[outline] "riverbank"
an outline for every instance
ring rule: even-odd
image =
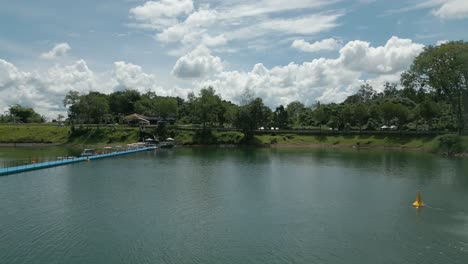
[[[291,133],[285,134],[270,134],[256,135],[252,140],[245,142],[243,133],[236,131],[212,131],[206,132],[198,131],[176,130],[167,130],[168,136],[174,137],[178,145],[193,146],[204,146],[208,145],[225,146],[236,146],[243,145],[265,147],[290,148],[296,147],[311,148],[371,148],[409,150],[439,153],[449,155],[465,155],[468,151],[468,136],[459,137],[454,135],[406,135],[402,134],[376,135],[303,135]],[[53,145],[82,146],[99,146],[124,144],[136,142],[142,137],[152,137],[154,129],[145,129],[148,131],[141,131],[135,127],[120,127],[78,128],[74,130],[68,127],[45,125],[0,125],[0,146],[49,146]]]
[[[270,134],[256,135],[253,139],[248,142],[243,141],[243,134],[239,132],[218,132],[216,131],[202,135],[194,132],[181,131],[176,132],[176,139],[179,144],[192,146],[209,145],[224,145],[237,146],[241,145],[265,147],[286,148],[345,148],[378,149],[407,150],[438,153],[445,155],[466,155],[468,152],[468,136],[444,135],[401,135],[397,134],[387,135],[303,135],[289,133],[291,134]]]
[[[139,129],[134,127],[124,127],[120,128],[110,127],[78,127],[73,130],[69,127],[64,126],[46,125],[32,125],[28,124],[14,125],[3,125],[0,125],[0,144],[4,146],[13,146],[58,145],[94,145],[119,144],[124,144],[138,141],[140,134]]]

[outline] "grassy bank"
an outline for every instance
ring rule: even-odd
[[[291,134],[265,135],[258,135],[247,144],[276,147],[350,147],[373,148],[393,148],[410,149],[447,154],[462,153],[468,153],[468,137],[459,137],[454,135],[432,136],[404,135],[336,135],[330,136],[308,135]],[[77,128],[73,131],[68,127],[41,125],[0,125],[0,143],[47,143],[77,145],[93,145],[124,144],[138,141],[141,136],[147,137],[153,135],[154,129],[147,129],[142,136],[138,128],[124,127]],[[170,130],[168,136],[175,137],[178,144],[185,145],[236,145],[245,144],[242,133],[235,131],[220,132],[216,131],[207,132],[197,131]]]
[[[95,145],[104,144],[122,144],[126,143],[137,142],[139,137],[139,132],[138,128],[112,128],[108,127],[92,128],[78,128],[72,131],[70,127],[66,127],[47,125],[0,125],[0,143],[39,143],[62,144],[78,145],[79,144]]]
[[[66,127],[52,126],[25,125],[24,125],[0,125],[0,143],[53,143],[57,144],[64,143],[68,140],[70,131],[70,129]]]
[[[322,136],[292,134],[268,135],[257,135],[249,144],[254,145],[276,147],[319,147],[352,148],[356,147],[363,148],[389,148],[414,150],[446,154],[449,155],[460,153],[468,153],[468,136],[461,137],[454,135],[424,136],[410,135],[352,135],[348,136],[344,135]],[[224,144],[239,145],[244,144],[243,139],[243,134],[239,132],[213,132],[205,135],[201,135],[194,132],[178,131],[176,134],[176,139],[180,144],[189,145],[220,145]]]
[[[85,128],[77,129],[70,134],[65,143],[67,144],[76,145],[80,144],[89,145],[93,145],[124,144],[138,142],[140,137],[140,133],[138,128],[116,128],[103,127],[99,128]]]
[[[332,136],[306,136],[300,135],[289,134],[273,136],[268,135],[256,136],[262,143],[280,146],[303,146],[344,147],[377,148],[393,148],[410,149],[451,154],[458,153],[468,152],[468,137],[460,137],[453,135],[431,136],[422,136],[394,135],[388,136],[380,135],[376,136],[370,135],[361,136],[357,135],[349,136],[336,135]]]

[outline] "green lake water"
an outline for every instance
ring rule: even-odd
[[[0,177],[0,263],[69,263],[205,263],[373,263],[468,263],[468,160],[445,158],[428,154],[414,153],[345,150],[179,148],[171,150],[161,150]],[[419,189],[427,207],[415,209],[411,205]],[[17,150],[0,149],[0,158],[7,159]],[[54,157],[60,153],[43,150],[36,155]]]

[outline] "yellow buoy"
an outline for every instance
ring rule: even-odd
[[[416,201],[413,204],[413,206],[419,208],[417,207],[422,207],[424,206],[424,202],[423,204],[421,197],[421,193],[419,192],[418,192],[416,197]]]

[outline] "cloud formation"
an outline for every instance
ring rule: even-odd
[[[216,2],[212,5],[204,4],[199,4],[198,9],[194,8],[194,3],[190,0],[179,0],[175,1],[165,0],[149,1],[130,10],[130,15],[136,22],[133,26],[154,31],[156,40],[165,44],[181,44],[177,49],[185,51],[191,50],[198,46],[217,47],[239,40],[249,40],[260,36],[271,35],[278,37],[284,35],[311,35],[330,30],[338,26],[337,20],[341,17],[342,13],[329,11],[323,12],[323,8],[339,1],[311,0],[293,0],[286,3],[276,0],[264,0],[251,3],[241,2]],[[307,11],[307,14],[297,14],[296,10]],[[220,53],[229,49],[218,49]],[[177,53],[172,50],[171,54]]]
[[[220,58],[216,56],[211,55],[210,50],[204,46],[198,46],[196,49],[178,59],[172,71],[172,74],[179,78],[197,78],[209,76],[221,72],[223,69],[223,64]]]
[[[437,9],[433,12],[433,14],[441,18],[446,19],[460,19],[468,17],[468,2],[465,0],[449,0],[445,1],[437,1],[438,2],[442,2],[442,5]],[[434,2],[436,3],[436,1],[433,1]]]
[[[41,58],[49,60],[53,60],[62,57],[64,57],[71,48],[69,44],[67,43],[59,43],[53,47],[53,49],[45,53],[41,54]]]
[[[468,4],[466,0],[421,0],[403,8],[392,10],[387,11],[387,13],[392,13],[405,12],[422,9],[431,9],[431,14],[437,17],[447,20],[468,18]]]
[[[342,45],[341,41],[331,38],[327,38],[329,39],[325,39],[311,43],[307,42],[303,39],[294,40],[294,41],[291,46],[291,47],[299,50],[305,52],[309,52],[313,53],[314,52],[325,51],[334,50],[338,50]]]
[[[295,100],[299,100],[309,105],[317,101],[330,102],[339,102],[355,92],[363,82],[368,82],[374,85],[379,90],[385,81],[398,82],[400,74],[409,67],[413,60],[422,50],[424,46],[413,42],[411,40],[391,37],[384,46],[372,47],[369,42],[356,40],[348,42],[339,52],[339,57],[332,59],[320,58],[300,64],[292,63],[285,66],[278,66],[268,69],[262,64],[256,64],[250,72],[229,71],[220,73],[209,79],[197,81],[197,87],[212,86],[228,99],[238,102],[246,88],[253,91],[264,100],[271,108],[281,104],[286,104]]]
[[[144,4],[140,6],[130,9],[130,13],[133,18],[144,23],[147,27],[159,29],[170,25],[175,23],[178,16],[191,13],[194,7],[192,0],[161,0],[157,1],[148,1]]]
[[[122,61],[114,62],[113,68],[111,74],[111,83],[112,91],[120,91],[130,89],[138,90],[139,92],[144,93],[148,91],[152,91],[156,92],[160,95],[167,95],[163,88],[159,85],[159,81],[156,76],[152,74],[148,74],[144,72],[141,66],[126,62]]]
[[[20,104],[28,107],[32,107],[40,113],[54,118],[58,113],[64,113],[66,110],[62,104],[63,97],[71,90],[75,90],[83,94],[92,91],[96,91],[109,94],[114,91],[129,89],[137,90],[143,93],[148,91],[152,91],[160,95],[186,95],[180,90],[174,89],[168,90],[161,87],[155,75],[145,73],[140,66],[121,61],[115,62],[110,72],[96,73],[90,69],[84,60],[79,60],[73,63],[65,65],[57,64],[50,68],[39,72],[27,72],[19,69],[11,63],[4,60],[0,59],[0,111],[6,111],[10,105],[16,104]]]
[[[357,40],[346,43],[339,51],[337,58],[319,58],[299,64],[295,63],[267,68],[261,63],[254,65],[250,71],[225,71],[221,58],[213,55],[207,47],[200,46],[179,59],[175,64],[172,72],[175,77],[192,80],[190,89],[196,91],[205,86],[212,85],[224,99],[239,102],[245,89],[249,89],[262,98],[272,108],[298,99],[308,105],[318,102],[339,102],[355,92],[362,83],[367,82],[379,90],[385,81],[398,82],[400,74],[409,67],[415,57],[422,51],[424,46],[407,39],[392,37],[382,46],[373,46],[368,42]],[[5,111],[9,105],[18,103],[30,107],[34,107],[38,112],[53,117],[65,111],[61,101],[69,90],[75,90],[81,93],[96,91],[107,93],[119,90],[134,89],[142,92],[153,91],[160,95],[186,96],[187,90],[163,86],[154,74],[147,73],[138,65],[122,61],[115,62],[108,71],[97,73],[91,70],[83,59],[67,65],[57,64],[50,68],[36,72],[22,71],[10,62],[0,59],[0,110]]]

